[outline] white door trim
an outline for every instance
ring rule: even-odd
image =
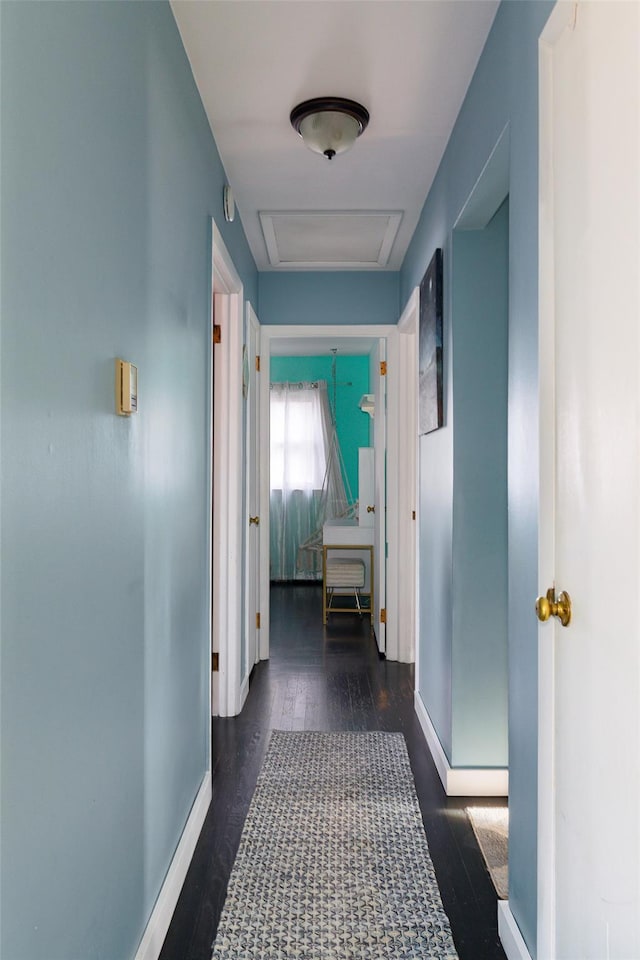
[[[269,431],[269,393],[271,348],[274,341],[285,339],[312,339],[325,338],[371,340],[386,338],[390,353],[388,391],[398,391],[399,377],[392,364],[396,362],[397,350],[398,329],[396,325],[310,325],[263,325],[261,329],[260,427],[261,435],[260,521],[260,553],[261,585],[260,589],[262,621],[260,641],[260,657],[265,660],[269,655]],[[398,536],[397,523],[393,524],[388,516],[387,535],[390,561],[396,564],[398,553],[397,540]],[[398,423],[388,423],[387,434],[397,446]],[[398,597],[390,599],[387,592],[387,604],[398,610]],[[393,625],[387,623],[387,639],[394,634]],[[398,402],[394,400],[390,404],[398,412]],[[399,458],[404,455],[403,449],[393,454]],[[386,655],[391,656],[391,648]]]
[[[213,699],[220,716],[235,716],[242,708],[241,679],[242,607],[240,584],[243,571],[242,538],[243,446],[242,391],[243,285],[216,225],[212,220],[213,295],[224,298],[222,341],[215,346],[215,375],[213,379],[215,426],[209,437],[215,436],[213,461],[212,624],[212,638],[219,655],[219,672],[212,682],[218,686]]]
[[[252,561],[250,542],[252,530],[247,519],[253,508],[251,493],[251,468],[254,464],[260,478],[259,452],[260,436],[259,415],[260,411],[259,380],[256,360],[260,352],[260,323],[251,303],[246,301],[246,341],[247,354],[244,361],[249,364],[248,375],[248,388],[246,418],[245,491],[246,510],[245,527],[246,544],[245,555],[245,588],[246,606],[244,619],[245,623],[246,651],[245,655],[247,683],[252,669],[260,658],[259,639],[255,658],[253,646],[256,631],[255,616],[258,611],[262,621],[262,613],[260,603],[260,576],[255,586],[255,606],[251,607],[251,580],[256,577],[255,565]],[[260,551],[259,520],[256,535],[258,555]],[[259,504],[260,491],[259,484],[255,492],[256,505]],[[254,402],[255,412],[254,433],[251,429]]]
[[[548,345],[555,342],[554,228],[552,151],[553,139],[553,48],[574,15],[574,4],[560,2],[554,9],[539,39],[539,327],[538,331],[539,373],[539,504],[538,584],[552,584],[555,578],[555,445],[548,442],[548,437],[555,437],[555,380],[554,365],[548,362]],[[553,645],[547,636],[538,641],[538,783],[537,952],[541,960],[547,960],[555,955],[556,929],[555,809],[554,702],[555,681]]]
[[[373,519],[374,539],[374,592],[372,624],[379,653],[392,660],[397,659],[397,571],[395,561],[396,556],[397,508],[397,430],[388,430],[388,420],[395,415],[395,396],[387,383],[397,369],[397,358],[394,346],[397,340],[395,335],[392,339],[380,338],[369,354],[370,378],[369,390],[374,394],[374,419],[373,423],[374,447],[374,500],[375,511]],[[387,373],[383,375],[381,365],[386,362]],[[386,613],[383,620],[383,609]]]
[[[418,479],[418,436],[417,431],[418,383],[419,287],[415,287],[408,300],[398,322],[398,446],[403,465],[398,472],[398,546],[397,569],[402,572],[398,585],[398,661],[415,663],[416,684],[418,675],[418,639],[419,609],[418,572],[419,555],[418,546],[418,506],[417,501]]]

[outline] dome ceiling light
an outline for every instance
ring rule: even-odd
[[[338,154],[350,149],[369,123],[369,113],[362,105],[352,100],[335,97],[321,97],[302,102],[291,111],[290,122],[309,149],[331,160]]]

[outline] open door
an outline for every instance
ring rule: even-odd
[[[540,422],[539,663],[539,891],[538,958],[619,960],[640,957],[640,579],[640,183],[640,5],[636,3],[585,3],[557,5],[541,39],[540,237]]]
[[[374,601],[373,624],[379,653],[386,656],[386,570],[387,554],[386,529],[386,339],[380,339],[371,353],[371,382],[375,398],[374,429],[374,499],[375,509],[374,532]]]
[[[243,390],[247,405],[246,416],[246,519],[245,594],[246,678],[260,658],[260,646],[259,642],[261,623],[260,590],[260,511],[259,504],[260,482],[260,429],[259,418],[260,410],[258,384],[260,359],[259,352],[260,326],[251,304],[246,302],[246,348],[244,357]]]
[[[213,715],[234,716],[240,712],[248,685],[242,681],[243,632],[242,594],[239,588],[244,576],[243,542],[244,450],[242,389],[242,358],[244,303],[242,284],[214,221],[212,221],[212,266],[214,313],[212,327],[212,425],[210,439],[212,454],[211,564],[212,568],[211,612],[211,637],[212,647],[211,706]]]

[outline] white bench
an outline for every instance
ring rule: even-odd
[[[354,606],[333,606],[336,595],[348,595],[353,590],[357,611],[361,617],[363,612],[370,612],[373,604],[372,586],[365,591],[366,573],[366,563],[357,557],[335,557],[335,551],[347,549],[353,552],[354,546],[324,544],[323,549],[323,623],[326,624],[329,612],[354,612]],[[368,545],[358,545],[354,549],[362,549],[370,551],[372,558],[372,548]],[[368,598],[369,603],[364,610],[361,601],[363,597]]]

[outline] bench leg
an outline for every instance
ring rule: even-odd
[[[362,610],[360,602],[359,591],[360,590],[356,587],[354,590],[355,596],[358,612],[360,617],[362,617]]]

